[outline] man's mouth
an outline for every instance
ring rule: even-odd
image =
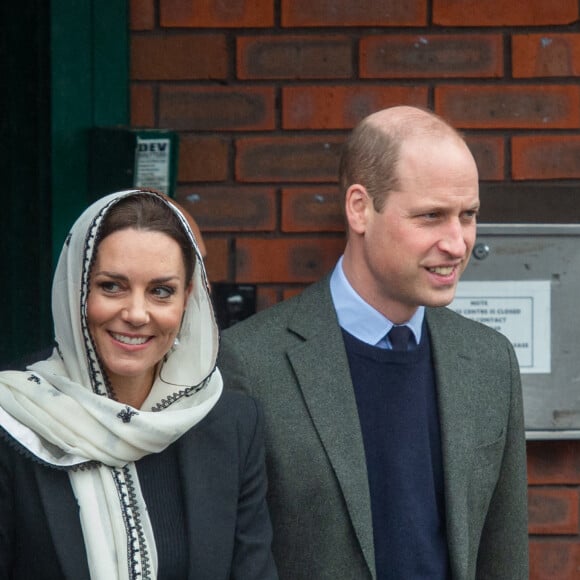
[[[429,271],[436,274],[443,276],[449,276],[454,271],[455,267],[453,266],[447,266],[443,267],[438,267],[428,268]]]
[[[116,340],[124,344],[131,345],[140,345],[144,344],[148,341],[150,337],[146,337],[140,336],[141,337],[132,336],[128,336],[121,334],[110,332],[111,336]]]

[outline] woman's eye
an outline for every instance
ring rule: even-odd
[[[158,286],[160,287],[155,287],[152,291],[153,295],[157,297],[158,298],[168,298],[173,295],[176,291],[172,288],[167,286]]]
[[[104,281],[99,283],[99,287],[104,291],[108,293],[114,293],[119,291],[120,287],[118,283],[110,281]]]

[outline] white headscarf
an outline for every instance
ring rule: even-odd
[[[80,507],[80,516],[92,580],[156,579],[157,575],[157,558],[152,528],[141,491],[134,462],[148,454],[160,452],[203,419],[216,403],[222,391],[222,379],[216,364],[219,338],[204,267],[194,235],[180,211],[156,193],[131,190],[116,193],[98,200],[83,213],[73,226],[62,251],[55,273],[52,295],[52,306],[57,346],[51,358],[28,367],[28,372],[0,372],[0,425],[23,447],[43,462],[68,470],[72,487]],[[102,220],[114,204],[135,193],[157,196],[178,216],[194,248],[196,260],[193,276],[193,289],[188,299],[179,335],[179,344],[173,347],[160,365],[150,393],[139,410],[109,398],[104,371],[101,367],[88,329],[86,316],[90,269],[95,257],[97,236]]]

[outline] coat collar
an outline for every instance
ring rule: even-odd
[[[35,470],[38,487],[56,553],[63,572],[63,580],[90,580],[88,564],[76,499],[68,480],[68,473],[64,470],[53,469],[37,464]],[[177,442],[178,463],[184,492],[183,497],[187,529],[190,538],[206,537],[211,533],[219,538],[220,530],[216,521],[212,517],[212,510],[220,501],[222,497],[215,496],[208,486],[206,471],[198,467],[215,459],[215,450],[212,439],[202,436],[196,437],[198,430],[194,428],[182,435]],[[197,541],[189,544],[189,578],[205,578],[204,574],[212,574],[212,555],[203,542]],[[216,412],[207,417],[204,425],[216,420],[218,414],[220,402],[215,406]],[[216,538],[210,538],[209,543]]]
[[[341,331],[337,321],[331,298],[328,279],[312,286],[301,295],[298,307],[288,326],[290,331],[302,337],[304,341],[289,350],[288,358],[295,372],[307,406],[322,443],[338,479],[355,532],[370,571],[375,579],[375,562],[370,501],[364,447],[354,392]]]
[[[428,308],[425,313],[429,331],[437,386],[445,489],[448,546],[453,578],[463,578],[467,575],[469,547],[468,543],[469,533],[468,491],[478,436],[473,427],[477,422],[474,414],[480,411],[481,400],[478,394],[481,388],[480,365],[477,355],[476,337],[473,333],[473,327],[463,327],[464,319],[444,308]]]
[[[43,503],[48,524],[56,553],[63,572],[63,579],[68,580],[90,580],[87,558],[80,521],[78,515],[78,506],[68,480],[68,473],[64,470],[52,469],[36,464],[35,471],[39,492]]]
[[[288,350],[288,356],[329,460],[337,476],[354,529],[369,568],[375,579],[375,564],[371,508],[364,448],[355,397],[343,339],[331,298],[328,277],[304,291],[288,324],[289,331],[300,336],[304,341]],[[427,326],[430,333],[438,395],[445,490],[449,553],[454,577],[463,577],[467,564],[468,517],[465,507],[471,461],[470,455],[474,440],[469,416],[465,412],[465,401],[473,397],[475,385],[470,377],[477,377],[477,363],[464,333],[459,332],[450,312],[444,308],[427,308],[426,313]]]

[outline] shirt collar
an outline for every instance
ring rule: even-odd
[[[375,345],[379,343],[395,324],[362,299],[360,295],[352,288],[343,271],[342,265],[343,257],[341,256],[334,269],[330,281],[330,289],[333,302],[338,318],[339,325],[351,335],[368,344]],[[422,327],[425,310],[425,306],[420,306],[410,319],[403,324],[410,328],[414,336],[416,344],[420,344]]]

